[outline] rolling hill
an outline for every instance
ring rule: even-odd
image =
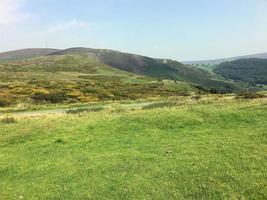
[[[267,59],[263,59],[251,58],[249,59],[241,59],[233,61],[227,62],[222,63],[215,68],[214,71],[215,73],[220,75],[228,79],[237,80],[235,81],[252,82],[258,84],[267,84]]]
[[[32,48],[30,49],[23,49],[19,50],[11,51],[0,53],[0,61],[4,61],[19,60],[31,58],[41,56],[47,55],[52,53],[58,51],[58,49],[38,48]]]
[[[185,61],[181,63],[192,65],[217,65],[224,62],[232,61],[242,59],[252,58],[267,59],[267,51],[266,53],[262,53],[249,55],[233,57],[227,58],[217,59],[207,60],[191,61]]]
[[[95,58],[100,61],[100,62],[115,68],[126,71],[142,75],[146,75],[158,78],[167,79],[175,79],[177,75],[175,70],[168,66],[156,60],[151,58],[133,54],[119,52],[117,51],[102,49],[79,48],[72,48],[50,54],[53,55],[66,55],[70,54],[74,55],[76,54],[80,55],[84,55]]]
[[[74,55],[69,54],[67,55],[55,55],[45,56],[22,60],[11,61],[0,63],[0,107],[24,103],[28,104],[57,103],[66,103],[91,102],[117,100],[130,100],[146,98],[162,97],[178,95],[188,95],[197,89],[192,88],[189,83],[181,82],[177,82],[165,80],[160,82],[155,78],[136,74],[114,68],[98,61],[97,59],[83,55],[78,54]]]
[[[203,70],[189,67],[182,64],[176,61],[168,60],[156,59],[138,55],[110,50],[106,50],[85,48],[73,48],[64,50],[23,50],[1,54],[6,55],[0,64],[0,106],[14,104],[23,102],[32,103],[36,103],[49,102],[53,103],[70,102],[87,102],[109,100],[115,100],[134,99],[180,95],[188,95],[194,92],[231,92],[239,90],[239,85],[231,81],[224,80],[218,76]],[[32,57],[25,59],[19,59],[17,58]]]
[[[178,80],[187,82],[192,83],[197,87],[202,89],[211,91],[209,90],[220,92],[228,92],[235,91],[239,90],[239,86],[231,82],[224,80],[222,80],[221,77],[215,75],[205,70],[192,67],[184,65],[176,61],[172,60],[161,60],[161,61],[170,67],[176,70],[176,73],[178,77]]]
[[[72,48],[50,54],[53,55],[71,55],[75,54],[82,55],[97,59],[100,62],[112,67],[125,71],[137,74],[142,75],[163,79],[175,80],[188,82],[188,83],[199,86],[205,90],[216,90],[219,92],[229,92],[233,91],[238,90],[238,86],[228,81],[222,80],[214,75],[206,71],[186,66],[179,62],[166,59],[156,59],[138,55],[110,50],[102,49],[80,48]]]

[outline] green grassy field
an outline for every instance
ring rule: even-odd
[[[8,124],[0,122],[0,199],[166,199],[267,199],[267,161],[266,157],[267,151],[267,106],[266,99],[246,101],[242,100],[208,101],[191,105],[183,105],[175,107],[156,108],[148,107],[144,110],[105,110],[94,113],[84,113],[77,115],[57,114],[59,115],[24,116],[16,117],[16,122]]]

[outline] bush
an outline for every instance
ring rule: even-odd
[[[195,95],[197,96],[194,96],[190,99],[195,100],[196,100],[196,101],[201,99],[202,97],[199,95]]]
[[[7,116],[1,119],[2,124],[3,123],[10,124],[11,123],[15,123],[16,121],[17,120],[13,117],[9,117]]]
[[[179,91],[179,96],[186,96],[184,97],[189,96],[191,95],[189,91],[181,91],[180,93]]]
[[[266,95],[257,93],[241,93],[239,94],[234,98],[239,99],[252,99],[265,98],[267,97]]]
[[[212,94],[215,94],[220,93],[214,88],[212,88],[208,91]]]
[[[35,94],[31,97],[34,101],[39,102],[43,102],[56,103],[60,103],[68,99],[68,97],[65,93],[61,92],[57,93],[52,93],[48,94],[40,93]]]
[[[95,88],[91,87],[87,87],[80,90],[84,93],[98,93],[98,90]]]
[[[4,100],[1,100],[0,98],[0,107],[6,107],[10,105],[10,103]]]

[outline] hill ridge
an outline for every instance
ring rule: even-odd
[[[24,48],[26,49],[22,49],[16,50],[8,51],[0,53],[0,61],[3,60],[1,61],[19,60],[24,59],[31,58],[35,57],[48,55],[52,53],[60,50],[61,49],[45,48]]]
[[[265,52],[263,53],[253,54],[249,55],[239,56],[223,58],[216,59],[204,60],[187,61],[182,61],[183,64],[219,64],[223,62],[232,61],[240,59],[253,58],[258,58],[263,59],[267,58],[267,52]]]

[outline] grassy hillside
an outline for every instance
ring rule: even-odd
[[[17,60],[21,60],[35,57],[47,55],[60,50],[56,49],[40,48],[34,48],[32,49],[24,49],[12,51],[4,52],[5,53],[0,53],[0,62],[4,61]]]
[[[108,50],[103,50],[83,48],[74,48],[61,51],[56,51],[51,54],[39,57],[35,57],[28,59],[5,61],[0,62],[0,107],[7,106],[23,103],[35,104],[42,103],[70,103],[133,99],[156,97],[162,97],[180,95],[188,95],[194,92],[208,91],[217,92],[231,92],[239,90],[239,86],[232,82],[225,81],[214,75],[205,71],[185,66],[177,61],[154,59],[137,55]],[[24,56],[33,55],[34,50],[27,50]],[[40,54],[44,50],[36,50],[35,55]]]
[[[181,82],[167,81],[160,81],[150,77],[134,74],[111,67],[100,62],[94,57],[90,57],[87,55],[60,55],[58,56],[48,56],[35,58],[31,59],[0,63],[0,106],[7,106],[22,103],[63,103],[88,102],[112,100],[134,99],[163,96],[185,95],[194,91],[189,84]]]
[[[263,59],[267,59],[267,52],[263,53],[255,54],[250,55],[242,56],[233,57],[220,59],[207,60],[193,61],[186,61],[182,63],[187,64],[188,64],[197,66],[201,68],[201,67],[206,66],[212,66],[220,64],[224,62],[228,62],[241,59],[247,59],[254,58]]]
[[[105,111],[95,113],[76,115],[50,115],[38,117],[16,117],[16,122],[8,124],[0,122],[0,199],[129,199],[255,199],[260,200],[266,199],[266,167],[266,124],[267,112],[266,101],[223,101],[213,100],[203,104],[187,105],[177,107],[130,111],[125,112]]]
[[[258,84],[267,84],[267,59],[260,59],[252,58],[250,59],[243,59],[237,60],[230,62],[226,62],[219,65],[214,69],[214,72],[226,78],[227,78],[239,81],[248,82],[252,82]]]
[[[164,63],[173,69],[177,70],[176,71],[177,76],[177,80],[184,81],[190,83],[203,90],[210,92],[220,93],[235,92],[241,90],[241,89],[240,85],[228,80],[222,79],[222,77],[217,76],[203,69],[182,65],[182,64],[176,61],[170,60],[162,60],[160,61]]]
[[[199,85],[202,88],[206,90],[210,90],[212,89],[219,92],[230,92],[238,90],[239,86],[231,82],[221,80],[217,77],[210,73],[206,71],[200,70],[186,66],[176,61],[155,59],[150,58],[133,54],[118,52],[119,51],[93,49],[85,48],[73,48],[65,50],[56,52],[51,55],[60,55],[73,54],[86,55],[90,57],[94,57],[101,62],[118,69],[130,72],[137,74],[149,76],[157,78],[164,79],[176,80],[185,81],[191,84]]]
[[[183,65],[180,63],[176,61],[170,60],[160,60],[161,62],[175,70],[177,75],[177,79],[181,81],[185,81],[199,86],[201,88],[208,91],[227,92],[237,91],[239,90],[239,86],[238,85],[234,83],[229,81],[223,80],[221,78],[214,75],[205,70]]]
[[[145,75],[165,79],[175,79],[177,75],[176,71],[170,67],[154,59],[146,57],[133,54],[119,52],[117,51],[101,49],[78,48],[73,48],[61,51],[51,54],[54,55],[58,55],[75,54],[93,56],[97,58],[101,62],[118,69],[138,74]]]

